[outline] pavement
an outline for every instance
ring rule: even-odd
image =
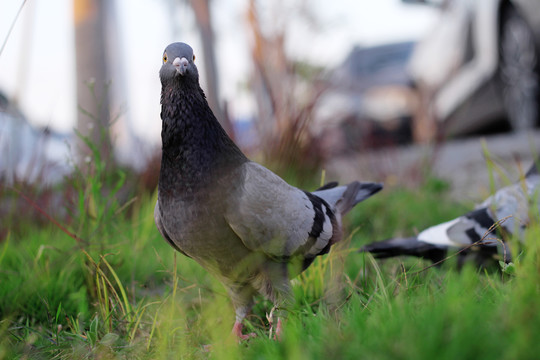
[[[437,145],[412,145],[401,147],[396,147],[333,158],[325,165],[328,180],[336,179],[345,182],[357,179],[383,181],[386,187],[403,186],[419,186],[426,177],[431,175],[449,182],[451,187],[451,194],[458,200],[480,201],[491,194],[487,157],[494,161],[493,173],[496,188],[518,180],[523,173],[527,171],[535,156],[540,155],[540,130],[523,133],[501,134],[447,141]]]

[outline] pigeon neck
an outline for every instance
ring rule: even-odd
[[[195,188],[203,186],[219,173],[235,167],[247,161],[246,157],[227,135],[213,114],[207,103],[204,93],[200,87],[196,89],[178,86],[171,86],[163,85],[161,99],[162,108],[161,112],[162,124],[162,168],[160,182],[166,181],[174,183],[178,187]]]

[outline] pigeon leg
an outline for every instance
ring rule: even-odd
[[[294,297],[290,283],[288,269],[286,264],[282,264],[272,263],[267,269],[267,284],[260,291],[271,300],[275,304],[267,318],[270,324],[270,338],[274,338],[276,340],[282,340],[282,319],[287,319],[287,310],[291,308],[294,303]],[[264,290],[268,290],[265,294]],[[276,324],[275,329],[273,324]]]
[[[254,337],[257,335],[254,333],[245,334],[247,335],[242,334],[243,325],[242,322],[251,309],[253,305],[253,299],[254,291],[251,286],[244,286],[239,288],[237,287],[229,287],[228,289],[233,305],[235,309],[236,317],[235,323],[232,329],[232,333],[238,338],[242,340],[246,340],[252,337]]]

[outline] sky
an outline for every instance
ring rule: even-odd
[[[27,0],[0,58],[0,90],[16,101],[31,123],[40,126],[48,126],[60,132],[69,132],[75,127],[76,113],[74,35],[72,25],[72,0]],[[437,10],[428,6],[404,4],[399,0],[334,0],[330,2],[321,0],[277,1],[261,1],[261,15],[268,24],[288,23],[287,51],[293,58],[332,68],[340,64],[354,45],[368,46],[400,41],[419,39],[436,24]],[[194,19],[187,4],[172,6],[170,0],[116,0],[115,9],[118,21],[113,25],[118,33],[118,48],[113,53],[113,81],[116,87],[113,112],[120,114],[130,132],[149,142],[158,142],[160,129],[159,108],[160,85],[158,76],[163,49],[171,42],[182,41],[190,44],[196,51],[201,47]],[[228,101],[233,118],[246,118],[254,114],[253,100],[243,85],[251,72],[249,57],[249,40],[245,24],[246,0],[214,0],[212,6],[221,98]],[[0,45],[5,41],[9,29],[23,0],[0,0]],[[316,26],[302,18],[293,4],[303,3],[312,11]],[[277,14],[275,4],[280,4],[280,8],[289,7],[286,12]],[[204,75],[200,68],[202,88],[204,88]]]

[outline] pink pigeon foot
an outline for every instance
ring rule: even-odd
[[[242,331],[243,326],[242,323],[238,322],[235,322],[235,323],[232,330],[232,334],[233,334],[238,338],[241,340],[247,340],[253,337],[257,337],[255,333],[243,334]]]

